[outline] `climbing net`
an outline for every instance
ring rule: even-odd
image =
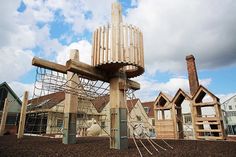
[[[62,133],[63,123],[64,104],[63,103],[66,94],[70,94],[78,96],[78,101],[83,102],[83,105],[78,105],[78,118],[81,119],[77,129],[79,130],[88,128],[87,120],[91,120],[93,118],[98,119],[98,114],[92,106],[91,101],[92,101],[100,97],[100,101],[106,101],[105,97],[109,94],[109,84],[105,82],[95,80],[91,80],[81,75],[73,73],[68,79],[66,74],[38,67],[37,67],[33,93],[32,98],[29,102],[27,109],[26,127],[25,132],[35,134],[46,134]],[[78,76],[78,82],[72,79]],[[105,115],[100,115],[100,119],[105,117]]]
[[[103,96],[109,94],[109,85],[108,83],[96,80],[92,80],[88,79],[82,75],[76,74],[75,73],[69,78],[67,78],[67,75],[62,73],[38,67],[36,70],[36,79],[34,87],[33,97],[37,97],[50,94],[53,93],[59,92],[63,92],[71,94],[76,95],[79,97],[77,98],[83,99],[92,100],[100,96]],[[73,81],[73,77],[77,77],[74,75],[77,75],[79,79],[78,82]],[[72,88],[68,83],[73,82],[74,86]]]
[[[105,82],[95,80],[91,80],[81,75],[77,74],[73,74],[68,78],[66,74],[38,67],[36,70],[36,78],[34,86],[34,91],[31,99],[27,108],[27,114],[25,132],[32,134],[47,134],[51,135],[58,134],[62,135],[63,122],[64,104],[62,103],[65,98],[65,95],[68,94],[76,95],[79,101],[83,102],[78,106],[78,113],[77,130],[82,136],[86,136],[86,131],[90,126],[92,124],[88,124],[88,121],[94,118],[98,121],[97,123],[102,130],[110,137],[109,131],[104,129],[101,123],[102,122],[106,121],[106,115],[102,115],[98,113],[91,102],[98,99],[102,102],[99,103],[107,103],[107,96],[109,96],[109,84]],[[141,157],[142,154],[138,146],[137,141],[139,141],[149,154],[152,154],[142,141],[145,138],[157,152],[159,148],[163,150],[168,150],[162,146],[151,139],[150,134],[144,129],[155,128],[148,122],[148,118],[143,120],[143,124],[149,127],[144,127],[141,125],[137,125],[137,120],[133,120],[138,116],[137,112],[133,118],[129,113],[128,106],[127,109],[129,118],[128,123],[129,128],[133,130],[133,134],[132,137]],[[125,92],[127,99],[131,101],[136,98],[133,89],[129,89]],[[164,143],[169,147],[173,149],[167,142],[163,140]],[[73,78],[78,76],[78,81],[74,82]],[[135,106],[135,104],[132,104],[134,108],[140,106]],[[75,86],[71,86],[72,83]]]

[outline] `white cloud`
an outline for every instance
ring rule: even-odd
[[[151,77],[152,76],[142,76],[138,78],[135,79],[141,84],[141,88],[140,90],[136,92],[136,97],[140,98],[143,101],[149,101],[156,100],[154,99],[158,96],[159,92],[163,92],[171,96],[174,96],[179,88],[189,93],[189,84],[188,79],[187,79],[183,77],[175,77],[171,78],[166,82],[159,82]],[[200,84],[206,87],[211,83],[211,79],[207,78],[209,79],[204,79],[200,80]]]
[[[32,97],[34,86],[34,84],[27,84],[15,81],[11,82],[10,81],[9,85],[12,89],[17,95],[17,96],[21,98],[19,99],[22,99],[22,97],[25,91],[28,91],[29,93],[29,99],[33,98]]]
[[[154,73],[157,71],[169,71],[175,73],[185,70],[185,56],[191,53],[195,54],[196,61],[199,69],[208,69],[231,65],[236,63],[236,47],[235,43],[236,37],[236,26],[235,28],[236,21],[235,14],[236,2],[229,0],[222,1],[220,0],[208,0],[210,1],[200,0],[197,1],[193,0],[177,0],[173,1],[167,0],[162,0],[158,1],[154,0],[140,0],[137,7],[133,9],[129,9],[128,15],[126,21],[139,27],[140,27],[143,32],[144,36],[145,60],[147,72]]]
[[[79,51],[79,53],[80,61],[88,64],[91,64],[91,55],[92,47],[90,43],[86,40],[81,40],[77,43],[72,43],[68,46],[66,48],[65,46],[63,50],[59,52],[56,58],[56,60],[58,63],[65,64],[68,59],[69,59],[69,55],[70,49],[78,49]]]
[[[96,0],[81,0],[77,1],[69,0],[71,1],[64,0],[60,0],[60,3],[56,0],[50,0],[45,2],[45,5],[49,8],[54,11],[58,11],[59,10],[61,15],[65,18],[65,22],[72,24],[72,28],[74,32],[78,33],[82,33],[85,30],[93,31],[97,26],[103,25],[107,23],[110,16],[111,9],[111,5],[114,0],[109,1],[107,0],[100,0],[98,5],[94,6],[99,2]],[[89,12],[91,13],[91,17],[86,17],[86,13],[87,13]]]
[[[21,51],[23,50],[7,47],[2,47],[4,48],[0,48],[1,57],[0,58],[0,82],[6,81],[12,81],[17,79],[21,76],[22,76],[31,69],[32,52],[30,51]]]

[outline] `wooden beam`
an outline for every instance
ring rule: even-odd
[[[109,80],[106,74],[107,73],[102,72],[102,71],[97,69],[92,66],[82,62],[75,61],[70,59],[70,60],[67,61],[66,66],[67,70],[75,73],[82,74],[80,75],[85,76],[92,79],[93,80],[100,80],[105,82],[109,82]]]
[[[48,69],[59,72],[66,74],[67,72],[66,66],[52,62],[42,59],[35,57],[34,57],[32,61],[32,65],[40,67],[47,69]]]
[[[203,103],[194,103],[193,106],[199,106],[204,107],[209,106],[213,106],[219,104],[216,102],[205,102]]]
[[[90,65],[84,63],[71,60],[68,60],[66,64],[66,66],[49,61],[35,57],[34,57],[32,61],[32,65],[59,72],[66,74],[68,70],[69,71],[81,74],[82,75],[89,79],[94,80],[100,80],[105,82],[109,82],[109,78],[106,73]],[[126,84],[128,89],[129,88],[136,90],[139,90],[140,88],[140,84],[137,82],[131,80],[127,80]]]
[[[68,60],[66,64],[67,70],[73,72],[78,73],[89,78],[93,80],[100,80],[105,82],[109,82],[110,79],[108,75],[104,72],[90,65],[84,63],[71,60]],[[136,90],[140,89],[140,84],[137,82],[128,79],[126,83],[128,89],[129,88]]]

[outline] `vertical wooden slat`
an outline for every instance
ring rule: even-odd
[[[136,59],[136,52],[135,54],[136,48],[136,37],[135,39],[136,35],[135,26],[133,26],[133,48],[134,46],[133,51],[133,59],[134,57],[133,63],[135,63]]]
[[[129,61],[129,52],[128,39],[128,26],[126,23],[125,28],[125,40],[124,44],[125,46],[124,45],[125,49],[125,61]]]
[[[109,39],[109,23],[106,29],[106,64],[108,61],[108,56],[109,42],[110,42]]]
[[[125,53],[123,53],[124,49],[124,36],[123,38],[124,34],[123,36],[124,32],[123,25],[121,22],[120,29],[120,53],[119,51],[120,55],[120,61],[124,61],[124,57],[125,58],[123,54]]]
[[[115,60],[116,46],[116,29],[114,25],[112,25],[112,30],[111,28],[112,34],[112,38],[111,45],[112,43],[111,48],[112,46],[111,53],[111,60],[114,61]]]
[[[91,61],[93,66],[95,65],[94,63],[95,49],[95,45],[96,45],[95,41],[96,43],[95,38],[95,31],[93,34],[93,38],[92,51]]]
[[[104,54],[105,48],[105,40],[104,42],[105,38],[105,26],[103,26],[102,29],[102,41],[101,54],[100,63],[104,63],[105,57],[104,58],[105,52]]]
[[[119,59],[119,54],[120,56],[119,52],[120,40],[119,42],[120,38],[119,39],[120,35],[119,33],[121,32],[119,30],[120,28],[118,24],[116,27],[116,39],[115,52],[115,61],[118,61]]]
[[[141,53],[140,55],[140,32],[138,29],[137,34],[137,52],[138,60],[137,64],[140,65],[141,65],[140,62],[141,55],[140,57]]]
[[[138,59],[137,52],[137,30],[135,26],[134,28],[134,63],[137,64],[137,57]]]
[[[140,48],[141,52],[141,64],[143,68],[144,66],[144,55],[143,42],[143,36],[141,32],[140,37],[141,43],[140,47],[141,45],[141,50]]]
[[[130,60],[132,64],[133,62],[133,29],[131,28],[133,28],[131,24],[130,27],[130,54],[129,52],[130,56]]]
[[[95,34],[95,38],[94,41],[95,39],[94,46],[94,50],[93,63],[95,65],[97,65],[96,60],[97,62],[97,40],[98,42],[97,37],[98,31],[96,28]]]
[[[99,64],[100,62],[99,63],[100,59],[100,52],[101,42],[100,37],[101,39],[101,27],[99,27],[98,32],[98,37],[97,41],[98,39],[97,44],[97,55],[96,64]]]

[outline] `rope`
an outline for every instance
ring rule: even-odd
[[[134,137],[132,137],[136,147],[140,155],[140,157],[143,157],[141,152],[138,146]]]

